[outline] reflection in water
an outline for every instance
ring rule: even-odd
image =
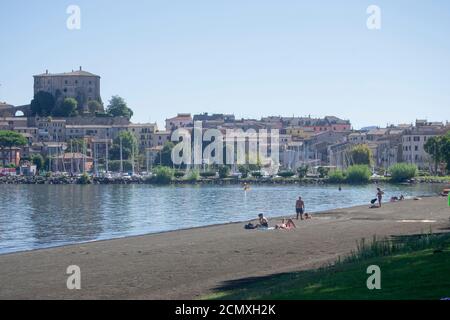
[[[0,185],[0,253],[5,253],[82,242],[165,231],[251,219],[262,213],[270,217],[294,214],[295,201],[300,195],[305,199],[307,211],[314,212],[357,205],[366,204],[376,195],[374,185],[362,186],[345,186],[341,192],[336,186],[266,186],[254,187],[248,192],[244,192],[240,186],[177,186],[159,187],[144,185],[90,185],[86,186],[74,185]],[[402,194],[408,196],[436,194],[442,187],[437,185],[397,186],[385,185],[386,199]]]

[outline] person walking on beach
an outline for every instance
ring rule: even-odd
[[[382,200],[384,193],[380,188],[377,188],[377,196],[379,207],[380,209],[382,205]]]
[[[302,221],[303,220],[303,215],[305,211],[305,204],[301,197],[300,196],[296,203],[296,207],[297,219],[298,221],[300,217]]]

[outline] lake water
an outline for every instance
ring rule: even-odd
[[[308,213],[366,204],[375,197],[375,186],[344,186],[340,193],[337,186],[254,186],[250,192],[244,192],[240,186],[177,186],[159,187],[143,185],[0,185],[0,254],[106,239],[160,232],[208,225],[249,220],[262,213],[270,217],[294,214],[295,200],[301,195],[305,200]],[[433,195],[441,190],[443,186],[422,184],[414,186],[382,186],[386,193],[386,199],[402,194],[406,196]]]

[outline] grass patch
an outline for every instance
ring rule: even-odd
[[[262,300],[266,299],[285,300],[413,300],[420,299],[437,300],[450,296],[450,234],[427,234],[379,240],[374,238],[370,243],[362,239],[358,244],[357,249],[348,256],[332,265],[315,270],[281,274],[262,278],[244,279],[227,282],[212,295],[206,299],[247,300]],[[369,276],[366,272],[370,265],[378,265],[382,271],[381,281],[382,289],[371,291],[367,289],[366,283]]]

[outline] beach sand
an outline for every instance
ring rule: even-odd
[[[238,223],[142,236],[12,254],[0,256],[0,299],[196,299],[211,293],[226,281],[319,267],[349,253],[356,248],[356,242],[363,238],[369,239],[376,235],[380,237],[430,232],[430,228],[435,232],[446,232],[449,226],[450,209],[447,205],[447,199],[437,197],[386,204],[380,209],[370,209],[366,206],[335,210],[315,215],[312,220],[299,222],[296,231],[271,231],[243,230],[244,223]],[[81,290],[68,290],[66,286],[67,277],[66,270],[71,264],[81,267]],[[272,219],[271,224],[280,223],[279,219]]]

